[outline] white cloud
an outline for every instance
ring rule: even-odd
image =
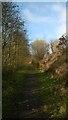
[[[28,20],[33,23],[39,23],[37,24],[44,23],[44,24],[47,23],[53,24],[54,21],[55,25],[56,26],[52,26],[55,27],[55,33],[57,37],[58,38],[65,33],[66,33],[66,7],[61,4],[62,3],[59,3],[55,4],[57,3],[54,4],[48,9],[48,6],[44,6],[43,9],[41,5],[41,11],[41,12],[45,10],[46,8],[46,10],[51,10],[55,12],[56,18],[56,20],[54,15],[52,16],[49,14],[45,16],[45,13],[43,16],[39,15],[38,16],[36,12],[32,13],[34,12],[29,10],[30,9],[25,9],[23,10],[25,17],[26,15],[27,20]],[[37,9],[39,12],[40,8]],[[35,5],[34,7],[36,7]]]
[[[57,20],[58,24],[57,31],[56,33],[58,37],[59,37],[65,33],[66,33],[66,8],[61,6],[55,6],[55,10],[58,12],[58,16]]]
[[[51,20],[53,19],[49,16],[44,16],[38,15],[34,13],[32,13],[29,9],[25,9],[23,12],[25,16],[30,22],[37,23],[45,23],[53,21]]]
[[[63,24],[62,26],[61,24],[57,30],[58,30],[56,33],[58,38],[62,36],[62,35],[66,33],[66,25]]]
[[[52,9],[57,12],[59,12],[63,11],[64,7],[59,3],[56,4],[56,3],[52,5]]]

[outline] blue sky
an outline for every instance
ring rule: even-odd
[[[66,32],[66,3],[64,2],[24,2],[23,5],[23,7],[21,3],[19,4],[20,8],[21,16],[23,19],[23,16],[26,22],[26,27],[28,31],[28,37],[30,40],[30,42],[37,39],[45,39],[48,43],[50,40],[54,40],[57,39],[63,34]]]

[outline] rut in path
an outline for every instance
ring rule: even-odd
[[[18,118],[22,118],[25,117],[23,118],[37,117],[39,116],[41,111],[39,111],[42,104],[40,100],[40,98],[37,92],[38,86],[37,80],[35,74],[28,74],[27,77],[27,79],[24,85],[24,91],[22,95],[22,100],[20,101],[18,110],[16,114],[16,117]]]

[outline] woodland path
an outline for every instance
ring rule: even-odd
[[[44,112],[43,114],[41,108],[40,110],[42,103],[41,99],[40,101],[40,96],[37,91],[38,87],[38,85],[35,73],[30,73],[28,74],[27,75],[27,80],[25,82],[24,86],[24,90],[21,94],[22,98],[21,96],[21,101],[19,103],[18,110],[15,114],[15,117],[20,118],[38,118],[44,116]],[[45,112],[45,116],[48,116],[46,114]]]

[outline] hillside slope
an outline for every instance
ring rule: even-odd
[[[40,63],[40,70],[43,71],[52,73],[54,77],[59,78],[65,79],[66,82],[66,75],[68,72],[68,67],[67,60],[66,49],[65,51],[56,53],[54,53],[50,55],[46,58],[43,59]]]

